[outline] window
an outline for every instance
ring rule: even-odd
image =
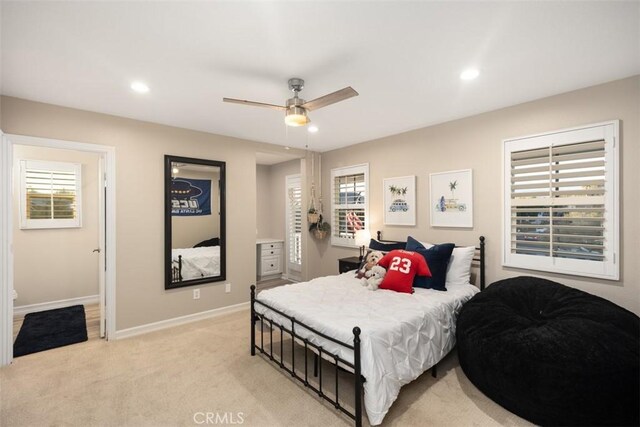
[[[39,228],[65,228],[81,226],[81,165],[70,163],[42,161],[20,160],[20,207],[21,211],[20,228],[24,229]]]
[[[367,229],[368,225],[368,164],[332,169],[331,174],[332,185],[331,194],[332,235],[331,240],[332,245],[355,246],[355,231],[361,229]]]
[[[503,265],[538,270],[615,280],[619,279],[619,263],[616,259],[619,244],[618,171],[618,154],[616,144],[618,137],[618,122],[609,123],[504,141],[504,226]]]
[[[290,270],[301,272],[302,254],[302,198],[301,179],[299,175],[286,176],[287,204],[288,262]]]

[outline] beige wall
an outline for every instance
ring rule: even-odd
[[[271,203],[272,192],[270,179],[271,167],[270,165],[256,165],[256,193],[257,199],[256,203],[257,209],[257,221],[256,238],[271,238],[270,231],[272,222],[271,211],[270,207]]]
[[[284,147],[263,144],[232,138],[40,103],[9,97],[2,97],[2,128],[5,133],[26,135],[114,146],[116,150],[116,182],[117,186],[116,207],[117,245],[116,329],[120,330],[145,324],[244,302],[249,298],[249,285],[255,282],[255,254],[256,198],[255,186],[246,183],[255,182],[256,152],[285,153]],[[164,195],[163,176],[164,154],[226,161],[227,177],[227,281],[232,283],[231,293],[225,293],[223,283],[200,284],[201,299],[192,300],[192,287],[165,291],[163,270],[164,260],[164,214],[149,215],[148,212],[163,212]]]
[[[382,230],[385,238],[392,239],[404,239],[408,235],[435,242],[453,241],[458,244],[471,245],[476,243],[479,235],[487,237],[487,278],[489,283],[503,278],[520,275],[534,275],[548,278],[606,298],[636,313],[640,313],[640,269],[638,243],[640,236],[639,210],[640,158],[640,75],[630,78],[543,99],[471,117],[388,137],[325,153],[322,157],[324,188],[330,188],[330,169],[338,167],[368,162],[370,167],[370,213],[371,231]],[[621,281],[609,281],[501,267],[502,215],[502,193],[501,160],[503,139],[604,121],[621,119]],[[474,188],[474,226],[472,230],[431,228],[429,224],[428,193],[428,173],[473,168]],[[384,226],[382,215],[382,179],[386,178],[416,174],[418,200],[417,223],[416,227]],[[337,273],[337,258],[356,255],[358,250],[334,247],[326,242],[310,245],[311,257],[317,257],[319,261],[311,266],[311,277]]]
[[[271,166],[270,180],[271,196],[270,204],[271,216],[271,225],[270,227],[272,236],[267,236],[283,239],[286,237],[286,186],[286,176],[291,175],[300,174],[300,160],[297,159],[277,164]]]
[[[301,174],[301,159],[295,159],[289,161],[271,165],[258,165],[257,170],[257,191],[258,195],[257,199],[258,227],[258,237],[263,238],[275,238],[284,240],[286,236],[285,223],[286,219],[285,186],[285,180],[288,175]]]
[[[99,291],[98,286],[98,254],[91,252],[98,247],[98,173],[99,154],[47,148],[15,145],[14,149],[13,186],[14,201],[13,212],[14,288],[19,295],[13,304],[20,306],[97,295]],[[41,229],[19,229],[20,169],[19,160],[41,160],[80,163],[82,167],[82,228]]]
[[[172,216],[172,248],[190,248],[200,242],[216,237],[220,237],[219,231],[220,219],[218,201],[219,192],[218,189],[219,173],[210,173],[191,171],[180,171],[177,177],[196,179],[206,179],[211,181],[211,192],[210,201],[211,215],[185,216]]]

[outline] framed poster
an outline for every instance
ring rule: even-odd
[[[416,181],[415,176],[402,177],[388,178],[383,180],[383,192],[384,196],[383,200],[384,222],[385,225],[397,225],[416,226],[416,202],[415,185]]]
[[[430,174],[430,225],[433,227],[473,227],[473,181],[471,169],[436,173]]]

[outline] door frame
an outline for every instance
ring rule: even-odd
[[[13,359],[13,244],[13,190],[12,186],[13,172],[13,145],[35,146],[98,153],[104,161],[104,168],[106,188],[106,210],[98,214],[105,215],[105,231],[106,245],[104,253],[106,259],[105,268],[105,290],[104,299],[106,306],[106,340],[115,339],[116,288],[116,186],[115,147],[103,145],[10,134],[4,134],[0,133],[2,141],[0,148],[0,314],[0,336],[0,366],[9,365]]]

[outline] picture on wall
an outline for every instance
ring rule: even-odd
[[[473,227],[473,186],[472,169],[435,173],[430,174],[430,223],[432,227]]]
[[[383,208],[384,212],[384,225],[397,225],[416,226],[416,202],[415,185],[416,181],[415,176],[406,176],[404,177],[387,178],[383,180],[383,184],[384,204]]]
[[[171,204],[172,208],[171,213],[172,216],[194,216],[211,215],[211,204],[210,200],[211,192],[211,180],[180,178],[174,178],[171,182]]]

